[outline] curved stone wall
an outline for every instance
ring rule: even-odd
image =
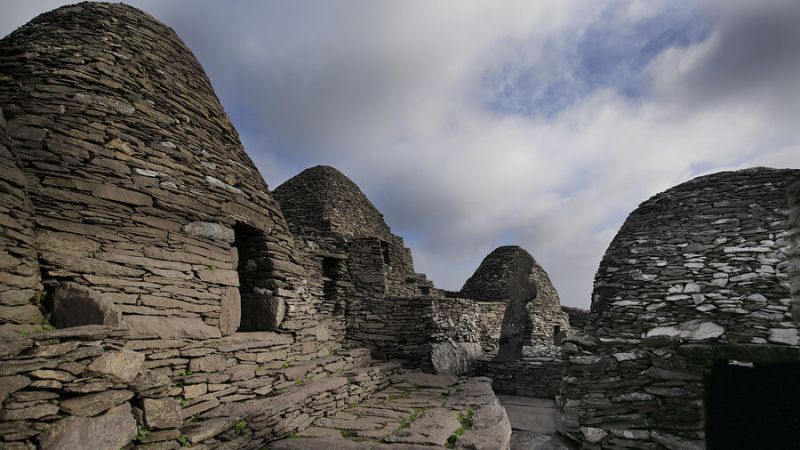
[[[564,347],[567,369],[560,397],[562,431],[585,443],[604,448],[704,448],[709,411],[705,402],[714,366],[736,363],[752,366],[800,362],[800,351],[797,325],[791,320],[787,249],[789,248],[787,186],[800,175],[800,171],[757,168],[733,172],[724,172],[696,178],[650,198],[631,213],[606,252],[596,276],[590,319],[586,328],[588,335],[566,340]]]
[[[787,274],[789,263],[786,254],[789,243],[787,232],[788,209],[786,197],[787,187],[800,171],[757,168],[735,172],[724,172],[697,178],[673,188],[646,201],[629,216],[606,252],[596,275],[591,310],[590,330],[599,337],[639,339],[647,337],[671,334],[689,321],[706,319],[716,325],[708,325],[707,332],[718,335],[720,341],[731,343],[762,343],[781,340],[781,336],[794,334],[793,329],[780,324],[786,317],[789,296]]]
[[[555,339],[556,328],[566,333],[569,329],[568,315],[561,310],[560,301],[556,290],[545,271],[527,251],[518,246],[500,246],[487,255],[473,274],[465,283],[459,294],[462,297],[485,301],[507,301],[508,297],[507,288],[508,282],[518,264],[525,261],[533,261],[532,276],[536,280],[537,297],[527,305],[531,321],[531,326],[528,332],[529,337],[528,344],[552,344]]]
[[[790,255],[792,259],[792,264],[790,267],[791,288],[794,300],[793,311],[793,315],[796,321],[800,321],[800,175],[796,182],[790,186],[788,198],[791,210],[788,228],[791,245]]]
[[[340,171],[332,167],[319,165],[306,169],[277,187],[272,194],[280,204],[282,211],[295,234],[306,235],[310,232],[329,232],[349,238],[364,236],[378,237],[387,241],[391,238],[390,230],[380,213],[356,184]]]
[[[257,169],[245,153],[237,135],[197,60],[173,31],[141,11],[122,4],[81,3],[42,14],[0,41],[0,101],[4,106],[11,138],[29,181],[29,193],[36,213],[36,240],[45,285],[51,288],[61,281],[76,281],[101,293],[124,315],[126,324],[141,333],[207,338],[235,332],[239,324],[239,260],[235,247],[239,229],[246,228],[249,245],[257,250],[244,269],[261,272],[262,285],[256,287],[266,296],[284,296],[293,301],[295,280],[301,271],[292,260],[293,244],[288,228]]]
[[[32,206],[27,194],[25,174],[20,170],[20,166],[7,131],[7,125],[1,108],[0,111],[0,330],[21,331],[28,331],[41,324],[44,319],[38,307],[39,294],[41,287],[39,280],[39,268],[35,250],[32,215]]]

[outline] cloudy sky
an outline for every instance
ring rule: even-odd
[[[629,212],[653,194],[704,173],[751,166],[800,167],[800,6],[795,0],[764,2],[656,0],[464,1],[219,1],[131,1],[175,29],[205,67],[247,150],[273,188],[310,165],[325,164],[339,168],[361,187],[413,250],[417,270],[428,274],[441,288],[458,289],[490,250],[502,244],[520,244],[547,269],[566,305],[588,307],[593,276],[603,252]],[[0,8],[0,35],[5,35],[28,20],[65,2],[5,1]]]

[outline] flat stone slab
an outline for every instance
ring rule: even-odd
[[[396,381],[404,381],[410,384],[421,387],[446,388],[455,385],[458,381],[457,377],[446,375],[439,375],[416,372],[406,372],[397,376]]]
[[[539,399],[527,397],[502,395],[498,397],[505,408],[511,424],[512,429],[547,434],[552,434],[557,433],[556,422],[556,411],[554,402],[547,399]]]
[[[310,427],[299,433],[300,438],[282,440],[272,444],[267,448],[286,449],[314,449],[426,450],[445,447],[455,439],[454,432],[462,427],[462,420],[469,418],[472,424],[455,443],[455,448],[472,449],[505,449],[510,440],[511,428],[505,411],[491,389],[491,380],[484,378],[457,379],[453,377],[427,374],[416,374],[407,372],[393,379],[394,383],[359,404],[353,405],[329,417],[318,418]]]
[[[426,445],[433,445],[444,446],[449,438],[461,425],[454,410],[439,408],[436,409],[426,410],[419,419],[410,424],[409,428],[403,428],[388,436],[384,440],[391,443],[404,443]]]
[[[579,448],[576,444],[558,433],[556,426],[556,408],[553,400],[519,396],[502,395],[497,397],[505,408],[512,428],[511,445],[511,450],[571,450]]]

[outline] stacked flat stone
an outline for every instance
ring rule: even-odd
[[[198,61],[173,31],[146,14],[127,5],[83,4],[60,8],[36,18],[0,41],[0,77],[0,101],[4,105],[9,133],[27,178],[35,215],[36,246],[46,287],[66,280],[88,285],[114,304],[130,327],[146,334],[183,337],[217,337],[235,332],[239,324],[239,298],[234,226],[243,224],[257,231],[271,262],[263,265],[265,290],[293,302],[300,269],[292,259],[292,237],[263,179],[246,153]]]
[[[10,138],[2,109],[0,109],[0,330],[15,331],[30,331],[41,324],[44,319],[38,306],[41,287],[39,280],[39,267],[35,248],[32,216],[33,208],[27,193],[27,182],[24,174],[20,169],[19,161]]]
[[[487,255],[473,274],[465,283],[459,294],[460,297],[485,301],[508,302],[507,284],[514,271],[516,261],[533,261],[532,276],[536,282],[537,292],[537,297],[528,305],[528,309],[531,325],[527,333],[529,337],[527,345],[553,344],[555,327],[566,333],[570,331],[568,316],[561,310],[560,301],[556,290],[545,271],[526,250],[518,246],[500,246]]]
[[[381,214],[356,184],[339,170],[328,166],[316,166],[307,169],[283,183],[274,190],[273,195],[280,205],[293,234],[300,239],[313,241],[320,237],[342,239],[354,247],[351,252],[371,252],[375,254],[373,271],[385,273],[385,292],[389,295],[420,295],[422,287],[429,292],[433,290],[433,285],[421,274],[415,273],[410,249],[405,247],[402,238],[393,234]]]
[[[583,330],[588,322],[589,316],[590,315],[589,311],[584,309],[572,307],[562,306],[562,311],[568,315],[569,319],[570,328],[575,331]]]
[[[439,341],[434,334],[432,298],[443,296],[425,276],[414,272],[410,250],[404,246],[402,238],[393,234],[380,213],[353,181],[336,169],[328,166],[317,166],[305,170],[276,188],[273,193],[288,221],[302,265],[308,278],[307,292],[312,301],[298,307],[330,312],[319,319],[318,329],[323,328],[336,342],[371,348],[375,357],[404,359],[410,367],[431,367],[431,344]],[[405,306],[420,303],[420,308],[406,309]],[[464,343],[477,341],[476,335]],[[312,304],[317,298],[322,299],[318,304]],[[430,296],[425,300],[420,300],[419,296]]]
[[[716,360],[734,360],[750,363],[800,362],[799,331],[790,314],[791,298],[787,273],[790,265],[787,252],[790,246],[787,187],[800,175],[800,171],[756,168],[732,172],[723,172],[697,178],[648,199],[629,216],[608,249],[596,274],[588,336],[567,339],[563,347],[567,369],[560,398],[562,431],[594,448],[702,448],[705,444],[704,382]]]
[[[791,185],[788,191],[788,197],[790,209],[790,215],[788,223],[790,246],[789,255],[792,261],[789,272],[791,288],[794,300],[793,311],[793,315],[796,321],[800,321],[800,176],[796,182]]]
[[[266,443],[307,427],[317,417],[335,413],[349,404],[361,401],[374,392],[387,386],[391,377],[399,372],[398,364],[371,365],[368,349],[354,349],[332,354],[321,351],[310,355],[302,352],[291,335],[267,332],[239,333],[217,339],[199,340],[171,339],[136,339],[124,331],[93,325],[33,334],[29,337],[4,338],[0,351],[0,401],[4,404],[0,415],[2,448],[26,449],[35,442],[44,450],[74,448],[102,450],[132,446],[143,449],[177,449],[184,443],[215,448],[261,448]],[[237,422],[246,423],[246,427],[235,428]]]
[[[522,358],[514,361],[499,361],[491,354],[480,356],[474,363],[474,372],[491,379],[494,391],[499,394],[509,394],[540,398],[554,399],[559,392],[564,374],[565,364],[561,357],[560,347],[552,346],[534,346],[524,347]]]

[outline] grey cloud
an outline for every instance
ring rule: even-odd
[[[603,21],[602,29],[620,29],[619,37],[640,35],[626,29],[660,16],[669,21],[675,6],[670,1],[577,2],[387,2],[341,1],[246,2],[144,1],[133,2],[175,29],[199,57],[251,154],[272,187],[314,163],[334,165],[355,180],[385,215],[388,223],[411,244],[417,266],[440,286],[457,290],[488,252],[500,244],[517,243],[529,249],[550,274],[565,304],[587,307],[594,274],[602,254],[627,213],[651,195],[707,170],[764,164],[800,166],[800,140],[795,131],[793,105],[787,105],[788,91],[800,92],[800,80],[783,58],[797,49],[797,29],[798,17],[786,14],[779,24],[753,16],[760,13],[719,0],[712,11],[720,19],[703,42],[665,47],[643,71],[651,83],[638,98],[619,94],[615,81],[581,93],[580,97],[548,116],[512,114],[486,108],[486,98],[513,81],[499,76],[497,85],[485,86],[484,76],[507,66],[571,88],[579,59],[579,37]],[[6,2],[0,32],[9,31],[52,3]],[[512,104],[525,104],[536,91],[513,90]],[[623,53],[632,48],[620,40],[609,43]]]

